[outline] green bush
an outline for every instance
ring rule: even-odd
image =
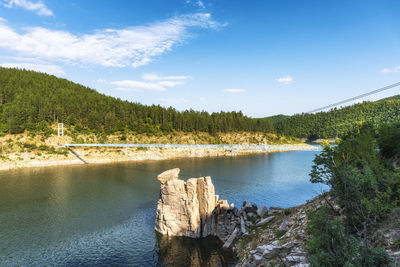
[[[353,235],[349,235],[346,231],[344,219],[334,213],[331,209],[326,206],[322,206],[316,210],[309,213],[309,222],[307,226],[307,232],[313,236],[306,244],[307,258],[312,266],[361,266],[380,267],[389,266],[391,262],[390,258],[384,249],[371,247],[365,248],[360,239]]]
[[[315,157],[311,175],[311,182],[328,184],[331,188],[330,193],[342,210],[340,214],[325,206],[309,214],[309,222],[307,228],[312,238],[307,244],[307,252],[310,263],[314,266],[386,266],[390,263],[389,258],[385,250],[373,247],[369,244],[370,230],[394,208],[400,203],[400,173],[389,165],[387,157],[391,157],[397,153],[395,149],[398,144],[399,131],[396,125],[381,126],[377,136],[375,130],[369,123],[358,127],[347,134],[335,146],[325,145],[323,151]]]

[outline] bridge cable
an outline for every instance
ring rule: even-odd
[[[398,82],[393,84],[374,90],[357,96],[344,100],[316,109],[315,109],[304,113],[313,113],[327,109],[333,107],[355,100],[380,92],[396,87],[400,85],[400,82]]]

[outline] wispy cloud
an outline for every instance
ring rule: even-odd
[[[400,72],[400,66],[392,68],[391,69],[389,68],[385,68],[380,71],[380,72],[385,73],[393,73]]]
[[[200,8],[202,9],[205,9],[206,8],[204,2],[201,0],[186,0],[186,4],[196,5],[195,6]]]
[[[188,32],[192,28],[203,28],[218,29],[224,25],[212,20],[210,13],[196,13],[192,14],[179,16],[163,21],[141,26],[130,27],[122,29],[107,29],[99,30],[91,34],[76,35],[66,31],[61,31],[51,30],[41,27],[29,27],[23,29],[23,33],[19,33],[4,22],[0,23],[0,48],[4,48],[17,53],[22,56],[37,57],[50,61],[64,62],[74,64],[91,64],[104,66],[123,67],[129,66],[136,67],[148,64],[156,57],[162,54],[172,50],[175,46],[183,44],[192,35]]]
[[[242,89],[226,89],[223,91],[230,93],[243,93],[247,91],[248,90]]]
[[[277,82],[287,85],[293,83],[294,81],[293,76],[292,78],[289,74],[288,76],[278,78],[277,81]]]
[[[189,76],[160,76],[156,74],[146,73],[142,75],[142,79],[148,81],[152,81],[169,80],[183,80],[190,79],[193,77]]]
[[[64,75],[65,73],[63,69],[60,66],[48,64],[43,64],[25,63],[1,63],[0,66],[8,68],[16,68],[36,71],[55,75]]]
[[[41,1],[34,2],[26,0],[3,0],[3,5],[8,8],[19,7],[29,11],[33,11],[37,13],[38,15],[43,16],[52,16],[54,15],[52,11]]]
[[[116,81],[110,83],[117,86],[116,90],[127,91],[164,91],[168,88],[173,87],[184,84],[186,80],[191,78],[191,76],[160,76],[156,74],[151,74],[147,73],[142,75],[143,81],[128,80]]]

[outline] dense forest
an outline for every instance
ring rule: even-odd
[[[313,266],[391,266],[391,260],[383,247],[396,251],[400,248],[400,237],[397,232],[391,239],[389,243],[382,241],[383,234],[379,229],[392,229],[396,232],[399,228],[400,196],[400,170],[399,166],[400,152],[400,123],[382,124],[376,127],[369,123],[356,127],[348,133],[333,147],[326,143],[322,152],[316,156],[311,174],[311,182],[327,184],[331,190],[327,193],[331,198],[324,196],[325,202],[310,213],[307,229],[312,238],[306,243],[308,259]]]
[[[299,114],[291,116],[280,115],[264,118],[251,118],[244,115],[240,112],[221,112],[209,114],[208,112],[190,110],[178,111],[171,107],[165,108],[158,105],[148,106],[119,99],[101,94],[90,88],[47,74],[24,70],[4,68],[0,68],[0,134],[11,133],[20,133],[24,131],[37,132],[48,130],[50,125],[61,121],[78,132],[107,133],[126,132],[156,134],[175,131],[192,132],[207,132],[213,134],[220,132],[226,133],[240,131],[276,133],[280,135],[311,139],[340,137],[344,135],[356,125],[369,122],[375,125],[382,123],[400,121],[400,97],[396,96],[375,102],[366,102],[343,108],[314,114]]]
[[[25,130],[33,131],[41,131],[56,122],[63,122],[69,126],[74,126],[76,131],[88,131],[100,133],[111,133],[119,131],[129,131],[139,133],[172,132],[172,130],[188,132],[196,131],[207,132],[213,134],[217,132],[246,131],[254,131],[273,132],[272,123],[267,120],[250,118],[239,112],[222,112],[210,114],[204,111],[198,111],[188,110],[180,112],[172,108],[164,108],[158,105],[147,106],[137,103],[133,103],[101,94],[94,90],[64,79],[38,72],[16,69],[0,68],[0,133],[19,133]]]
[[[287,117],[273,117],[272,119],[266,118],[272,122],[276,132],[283,135],[309,139],[342,137],[355,126],[364,123],[371,123],[378,126],[381,123],[396,122],[400,121],[400,101],[399,96],[389,98],[374,102],[365,102],[347,107],[338,109],[333,109],[327,112],[321,112],[314,114],[300,114]]]

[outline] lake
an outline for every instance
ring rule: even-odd
[[[134,162],[113,164],[65,166],[4,171],[0,172],[0,265],[12,265],[105,266],[116,265],[137,266],[232,266],[236,260],[230,251],[223,250],[219,241],[213,238],[198,240],[183,238],[168,239],[156,235],[154,231],[155,214],[160,185],[155,176],[166,170],[177,167],[181,169],[180,177],[185,179],[190,177],[211,176],[220,199],[226,199],[240,208],[244,199],[261,205],[287,207],[302,204],[323,191],[324,187],[309,182],[309,174],[316,151],[298,151],[234,157],[208,158],[193,158],[159,161]]]

